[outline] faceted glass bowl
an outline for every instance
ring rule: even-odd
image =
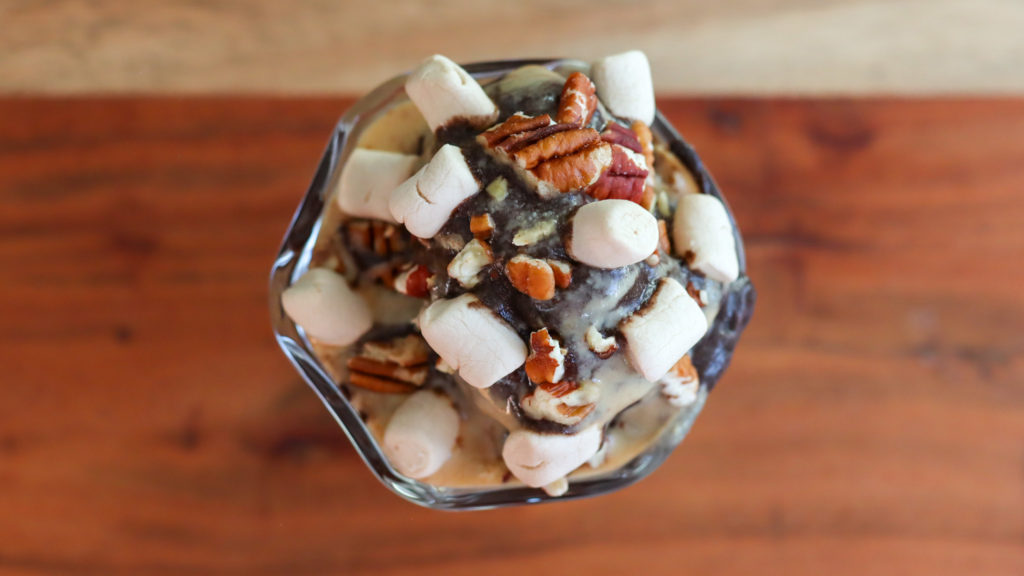
[[[645,477],[657,468],[683,439],[701,410],[709,388],[702,383],[696,402],[680,411],[649,448],[618,469],[598,475],[570,479],[568,493],[553,498],[541,490],[517,484],[474,488],[439,487],[403,476],[390,465],[372,434],[315,354],[306,336],[284,312],[281,303],[281,293],[308,269],[330,192],[362,130],[390,105],[404,97],[404,74],[385,83],[353,105],[337,123],[311,183],[289,226],[270,274],[269,305],[272,324],[277,341],[285,354],[339,424],[373,474],[387,487],[410,502],[435,509],[460,510],[491,508],[594,496],[623,488]],[[691,172],[702,189],[725,202],[713,180],[693,150],[658,113],[651,127],[654,134],[665,142]],[[479,63],[463,67],[482,84],[529,63],[550,68],[574,62],[567,60],[520,60]],[[713,326],[722,323],[738,333],[746,322],[747,310],[730,311],[723,306]],[[740,286],[747,290],[740,301],[752,305],[753,292],[745,278],[745,262],[738,230],[736,236],[741,272]]]

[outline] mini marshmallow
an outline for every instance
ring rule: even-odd
[[[605,57],[593,63],[591,73],[600,100],[615,116],[632,120],[638,120],[649,125],[653,122],[655,115],[655,101],[650,66],[646,56],[643,52],[636,50]]]
[[[711,279],[726,283],[736,280],[739,272],[738,258],[732,226],[725,208],[721,201],[715,197],[707,194],[684,194],[679,197],[673,224],[673,237],[676,253],[681,256],[692,255],[689,265]]]
[[[568,252],[575,260],[594,267],[608,269],[629,265],[643,260],[652,254],[657,247],[659,235],[657,221],[653,215],[638,204],[627,200],[609,199],[586,204],[578,209],[571,221],[571,233],[567,246]]]
[[[450,399],[439,392],[428,390],[423,390],[410,395],[396,410],[389,421],[383,436],[383,450],[393,467],[404,475],[413,478],[423,478],[436,473],[451,456],[459,429],[459,416]]]
[[[338,182],[337,197],[338,205],[343,212],[351,216],[377,219],[395,223],[388,206],[391,193],[396,187],[409,177],[418,159],[417,156],[385,151],[357,148],[352,151],[345,164]]]
[[[406,92],[434,131],[459,118],[466,119],[474,127],[483,128],[497,120],[498,109],[479,84],[462,68],[444,56],[434,55],[426,60],[415,70],[409,74],[405,84]]]
[[[389,210],[395,221],[405,224],[410,233],[421,238],[431,238],[437,234],[447,221],[453,211],[461,202],[479,192],[480,188],[459,147],[446,143],[435,154],[431,161],[410,178],[394,189],[389,198]]]
[[[322,268],[312,268],[282,293],[281,302],[285,311],[292,320],[303,328],[308,335],[326,344],[341,346],[350,344],[356,340],[372,326],[373,320],[370,310],[365,300],[351,289],[343,277],[330,269]]]
[[[522,365],[527,357],[527,346],[510,326],[482,303],[476,296],[467,293],[453,299],[435,301],[419,315],[419,324],[423,337],[445,362],[452,366],[467,383],[478,388],[487,388]]]
[[[648,381],[655,382],[664,376],[688,350],[702,338],[708,327],[706,318],[700,307],[689,295],[679,282],[670,278],[663,278],[654,294],[640,311],[622,321],[619,326],[626,343],[626,354],[631,365]]]
[[[513,475],[528,486],[536,488],[548,485],[565,476],[586,462],[597,453],[601,443],[602,435],[601,426],[592,426],[572,435],[556,434],[542,434],[524,429],[516,430],[510,433],[505,442],[502,451],[503,459]]]

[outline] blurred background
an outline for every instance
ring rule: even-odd
[[[740,575],[1024,574],[1024,66],[1024,4],[1015,0],[853,0],[494,2],[52,1],[0,0],[0,567],[5,575],[152,574],[516,574],[536,572]],[[408,505],[376,482],[325,410],[275,346],[267,314],[267,274],[291,215],[305,191],[336,119],[360,94],[436,52],[464,61],[541,56],[597,57],[637,47],[650,57],[660,108],[702,156],[728,197],[746,241],[750,275],[760,294],[758,308],[733,362],[687,440],[653,476],[620,492],[590,500],[475,513],[439,513]]]

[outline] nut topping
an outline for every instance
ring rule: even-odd
[[[477,239],[484,240],[489,239],[495,228],[495,224],[491,215],[486,213],[477,215],[471,217],[470,224],[470,230]]]
[[[537,300],[549,300],[554,297],[556,283],[554,271],[547,261],[523,255],[517,255],[506,264],[506,275],[513,286],[519,291]]]
[[[347,365],[349,369],[349,380],[352,385],[381,393],[393,394],[398,393],[410,393],[422,386],[428,373],[429,353],[425,343],[419,336],[410,335],[386,341],[368,342],[359,355],[349,358]]]
[[[567,155],[586,148],[600,139],[598,133],[591,129],[574,129],[556,133],[527,146],[511,154],[521,167],[529,170],[544,162]]]
[[[658,226],[659,235],[658,246],[658,250],[666,254],[671,254],[671,246],[667,229],[667,225],[664,220],[658,219]]]
[[[514,134],[528,132],[553,124],[550,116],[546,114],[541,116],[535,117],[527,116],[521,113],[516,113],[503,122],[484,132],[480,136],[481,143],[493,148],[505,139]]]
[[[640,121],[634,121],[630,127],[635,134],[640,146],[640,150],[635,151],[642,153],[645,159],[648,168],[654,167],[653,136],[651,131],[648,125]]]
[[[369,359],[396,364],[402,367],[411,367],[425,364],[429,361],[430,351],[425,341],[419,336],[412,333],[406,336],[384,341],[373,341],[365,343],[361,355]]]
[[[589,195],[599,200],[610,199],[624,199],[643,205],[643,197],[648,170],[636,161],[643,162],[642,158],[620,145],[612,145],[611,163],[609,167],[587,191]]]
[[[520,404],[526,414],[533,418],[553,421],[568,426],[574,426],[595,410],[596,388],[592,386],[584,388],[575,382],[564,381],[556,384],[541,384],[532,392],[522,398]]]
[[[431,275],[429,269],[422,265],[416,265],[411,268],[401,273],[395,278],[394,287],[397,292],[416,298],[426,298],[429,293],[429,287],[428,280]]]
[[[585,340],[588,347],[597,356],[602,359],[606,359],[612,356],[618,349],[618,344],[613,336],[604,337],[595,326],[590,326],[585,334]]]
[[[696,399],[696,395],[699,388],[699,376],[689,357],[688,353],[680,359],[659,382],[661,386],[661,392],[668,402],[674,406],[680,407],[690,404]]]
[[[589,123],[597,105],[596,88],[589,78],[581,72],[572,73],[565,82],[560,98],[557,119],[558,123],[572,124],[578,127],[582,127]]]
[[[612,163],[612,153],[610,145],[599,141],[569,155],[555,158],[539,165],[533,171],[534,175],[548,186],[539,185],[539,191],[542,197],[550,197],[556,192],[564,193],[585,188],[595,182],[601,174]]]
[[[525,364],[526,372],[529,379],[536,384],[555,384],[559,382],[564,374],[564,353],[558,341],[551,337],[547,328],[531,333],[530,339],[530,353]]]
[[[570,263],[549,259],[545,261],[552,269],[556,286],[562,289],[568,288],[571,283],[572,277],[572,271]]]
[[[642,153],[643,149],[637,134],[621,125],[613,121],[608,123],[605,129],[601,134],[602,140],[625,147],[637,153]]]
[[[479,273],[494,260],[490,245],[478,239],[473,239],[451,260],[447,267],[448,275],[459,282],[464,288],[471,289],[480,282]]]
[[[555,220],[543,220],[528,228],[524,228],[517,231],[513,237],[512,244],[521,247],[533,244],[551,235],[555,232]]]

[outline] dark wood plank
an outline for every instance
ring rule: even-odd
[[[589,501],[467,514],[437,513],[407,505],[375,482],[333,422],[277,350],[268,327],[265,283],[272,256],[346,99],[96,98],[61,100],[0,99],[0,367],[0,574],[514,574],[554,565],[593,573],[802,574],[1024,574],[1024,231],[1024,100],[686,100],[663,103],[663,109],[703,155],[727,193],[747,239],[751,273],[760,291],[759,309],[735,361],[688,440],[652,478],[618,493]]]

